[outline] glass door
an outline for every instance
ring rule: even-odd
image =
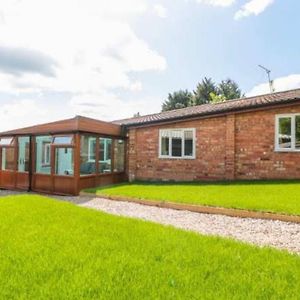
[[[69,147],[70,148],[64,147],[55,147],[55,175],[66,176],[74,176],[74,152],[73,148]]]
[[[19,137],[18,140],[18,172],[29,172],[29,150],[30,152],[29,141],[30,143],[29,137]]]
[[[17,164],[16,183],[16,187],[20,189],[28,189],[30,180],[29,175],[30,161],[29,156],[30,158],[30,139],[27,135],[23,137],[18,137],[17,142]]]
[[[53,179],[53,192],[60,194],[74,194],[76,191],[76,183],[74,173],[74,149],[75,151],[74,143],[74,139],[73,135],[69,135],[65,136],[55,136],[53,139],[52,151],[53,161],[52,169]]]

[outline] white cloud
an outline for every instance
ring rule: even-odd
[[[268,7],[272,4],[273,4],[274,0],[252,0],[243,5],[241,9],[237,11],[235,15],[235,19],[238,20],[242,18],[247,17],[251,15],[255,15],[256,16],[260,14]]]
[[[107,93],[87,94],[83,94],[75,96],[71,100],[71,105],[74,110],[73,114],[77,114],[81,112],[92,117],[104,120],[113,120],[131,117],[136,113],[139,112],[142,114],[147,114],[156,112],[160,110],[161,106],[161,98],[155,98],[155,99],[147,97],[139,100],[132,100],[124,102],[119,97],[112,93],[106,92]]]
[[[161,18],[166,18],[167,16],[167,11],[166,7],[161,4],[155,4],[153,8],[154,11],[156,15],[160,17]]]
[[[35,100],[31,99],[24,99],[22,100],[17,100],[7,104],[1,105],[0,113],[1,127],[1,131],[8,130],[15,128],[32,125],[32,120],[34,115],[36,118],[36,122],[39,122],[41,118],[45,117],[45,111],[39,108]]]
[[[108,2],[104,0],[77,0],[74,5],[74,1],[68,0],[61,1],[57,0],[48,1],[30,0],[17,1],[11,9],[4,10],[5,25],[0,27],[0,44],[12,47],[37,51],[55,59],[60,67],[56,69],[56,78],[38,78],[30,73],[16,79],[21,87],[23,82],[41,87],[76,92],[89,92],[96,91],[102,88],[112,88],[116,87],[129,88],[130,84],[129,72],[160,71],[166,69],[166,63],[165,59],[149,47],[146,42],[138,38],[126,20],[133,14],[141,15],[145,6],[141,5],[144,1],[130,0],[115,0]]]
[[[207,4],[208,5],[217,6],[226,7],[230,6],[236,2],[236,0],[196,0],[196,2],[201,3]]]
[[[292,74],[285,77],[281,77],[274,80],[273,84],[276,92],[288,90],[293,89],[300,88],[300,74]],[[266,94],[270,92],[269,83],[262,83],[252,88],[247,94],[247,96],[253,96],[257,95]]]
[[[68,101],[62,101],[58,109],[57,105],[41,101],[41,98],[33,99],[14,100],[7,104],[1,105],[0,114],[0,131],[4,131],[22,127],[35,125],[73,117],[76,115],[83,115],[102,120],[110,121],[118,119],[127,118],[132,116],[138,112],[145,114],[154,113],[160,110],[161,106],[161,97],[154,98],[152,97],[145,97],[141,99],[134,99],[129,101],[125,101],[116,95],[115,93],[102,91],[98,93],[79,93],[70,98]]]
[[[0,46],[6,49],[14,49],[15,60],[12,65],[3,65],[0,74],[0,92],[9,92],[21,96],[26,93],[38,93],[50,91],[55,91],[71,93],[77,95],[97,95],[96,100],[101,102],[100,95],[113,94],[113,90],[121,88],[133,92],[141,91],[143,86],[138,79],[138,72],[153,71],[157,72],[164,71],[167,65],[165,58],[156,51],[135,33],[131,21],[144,15],[154,7],[148,5],[148,0],[53,0],[49,1],[31,0],[0,0],[1,4],[0,9],[1,20],[0,25]],[[52,58],[48,67],[46,59],[37,61],[31,60],[36,64],[34,67],[28,66],[24,60],[24,50],[26,55],[38,53],[41,58]],[[69,111],[72,111],[73,100],[69,104]],[[20,117],[26,120],[26,116]],[[74,109],[78,110],[77,104]],[[160,8],[160,13],[164,12]]]

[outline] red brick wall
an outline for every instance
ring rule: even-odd
[[[295,107],[267,110],[256,112],[235,114],[219,117],[180,122],[172,124],[132,129],[129,130],[128,156],[128,172],[130,180],[167,180],[186,181],[199,180],[248,179],[281,178],[300,178],[300,153],[282,153],[274,152],[275,120],[275,114],[300,112],[300,106]],[[168,128],[196,128],[196,159],[159,159],[159,129]]]
[[[276,109],[251,113],[240,114],[236,115],[235,142],[235,179],[277,179],[284,178],[289,179],[296,178],[300,178],[300,152],[274,152],[275,138],[275,114],[296,113],[300,113],[300,106],[296,107]]]

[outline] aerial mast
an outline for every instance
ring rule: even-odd
[[[270,70],[265,67],[261,65],[257,65],[261,68],[267,73],[270,90],[270,93],[273,93],[275,90],[273,84],[273,80],[271,80],[271,74],[270,76],[271,71],[272,70]]]

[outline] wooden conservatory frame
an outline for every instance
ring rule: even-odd
[[[96,120],[84,117],[78,116],[74,118],[0,133],[0,188],[33,191],[53,194],[70,195],[78,195],[81,189],[122,182],[127,180],[126,171],[126,137],[120,125]],[[44,136],[51,138],[48,149],[45,147],[44,151],[49,151],[49,173],[45,174],[37,172],[36,166],[37,156],[36,150],[37,146],[37,139]],[[92,173],[83,175],[81,169],[83,157],[81,153],[81,149],[84,137],[89,137],[95,140],[94,148],[94,164]],[[100,173],[99,167],[100,139],[110,140],[110,158],[109,171],[106,173]],[[64,149],[64,152],[71,151],[72,170],[58,175],[56,170],[59,150],[55,149]],[[27,144],[25,150],[27,159],[21,162],[19,154],[19,142],[22,137],[26,137]],[[121,168],[116,169],[117,162],[114,160],[117,152],[118,143],[123,146],[118,159],[121,163]],[[10,162],[9,169],[1,164],[7,164],[6,159],[1,156],[10,154]],[[61,141],[67,141],[67,144],[54,144],[55,137],[61,137]],[[1,140],[5,142],[9,138],[13,138],[10,144],[1,144]],[[17,166],[23,162],[23,169]]]

